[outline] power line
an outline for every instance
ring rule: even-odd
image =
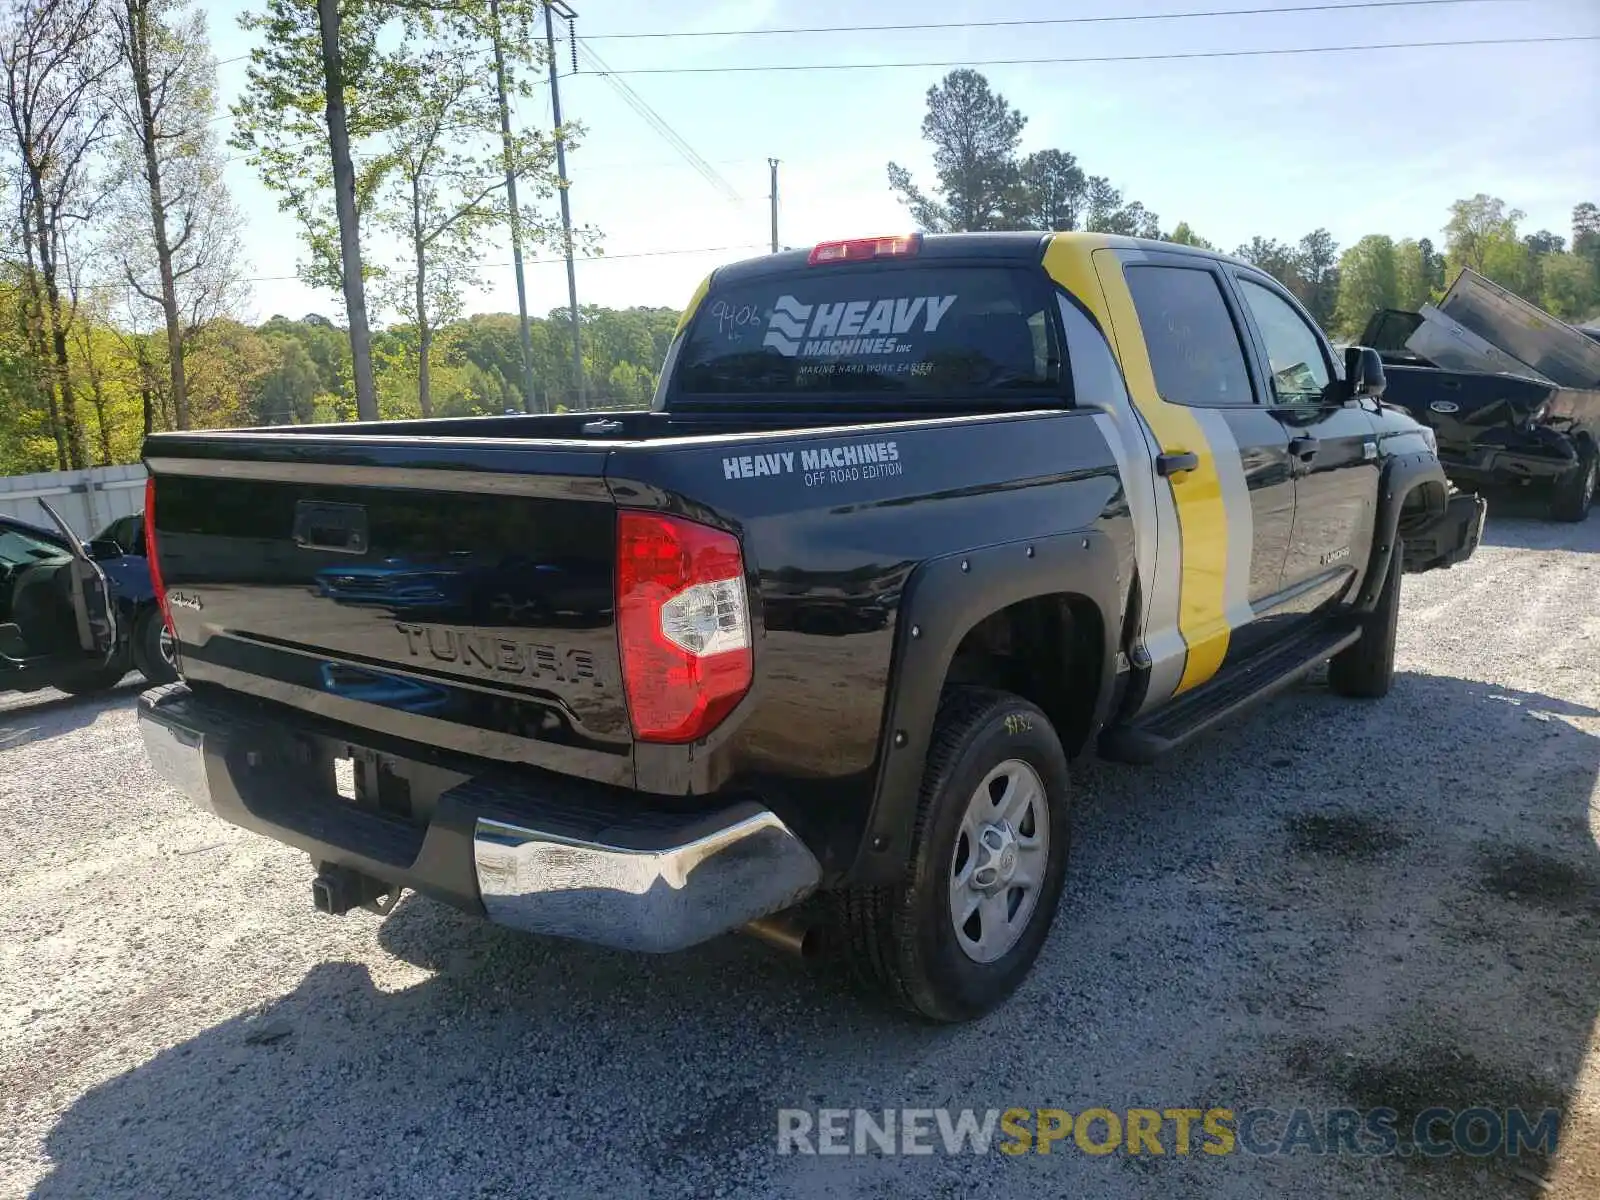
[[[576,260],[585,264],[601,264],[614,261],[766,249],[766,243],[752,242],[709,247],[661,249],[584,257]],[[241,283],[282,282],[300,280],[299,274],[243,277],[235,281]],[[105,281],[80,284],[79,291],[117,289],[126,289],[127,284]],[[562,258],[524,259],[526,266],[546,266],[565,265]],[[512,267],[512,262],[476,263],[481,269],[499,269]]]
[[[900,69],[993,66],[1092,64],[1286,56],[1409,49],[1572,43],[1600,41],[1600,35],[1559,35],[1521,38],[1494,38],[1260,49],[997,59],[967,59],[932,61],[794,64],[629,68],[609,73],[613,75],[662,75],[782,72],[866,71]]]
[[[606,62],[590,47],[582,41],[575,41],[574,45],[579,52],[635,112],[672,148],[691,165],[702,178],[727,199],[736,204],[744,204],[743,198],[736,189],[683,139],[673,128],[624,82],[617,78]]]
[[[658,31],[584,35],[586,40],[624,40],[772,36],[857,32],[885,32],[1101,24],[1244,16],[1454,5],[1466,3],[1525,3],[1529,0],[1360,0],[1354,3],[1336,4],[1308,4],[1282,7],[1197,10],[1147,14],[1122,14],[1053,18],[1030,18],[928,23],[880,24],[779,28],[755,28],[707,31],[693,30]]]

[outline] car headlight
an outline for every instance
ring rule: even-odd
[[[1430,452],[1437,453],[1437,444],[1435,431],[1430,427],[1423,425],[1421,429],[1422,436],[1428,447]]]

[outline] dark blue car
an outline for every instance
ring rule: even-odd
[[[124,517],[84,544],[48,506],[43,506],[53,525],[39,525],[0,516],[0,691],[31,691],[48,686],[79,695],[113,687],[132,669],[156,684],[177,678],[170,646],[145,558],[141,516]]]

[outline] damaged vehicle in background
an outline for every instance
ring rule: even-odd
[[[1360,341],[1378,350],[1386,366],[1386,401],[1403,407],[1435,431],[1439,457],[1451,481],[1462,487],[1529,487],[1544,490],[1554,519],[1576,522],[1587,518],[1600,483],[1600,330],[1571,327],[1467,268],[1437,306],[1424,305],[1420,312],[1383,309],[1371,318]]]
[[[141,514],[122,518],[90,542],[82,542],[55,510],[40,502],[54,528],[0,516],[0,691],[28,692],[51,686],[74,695],[106,691],[135,669],[156,685],[176,679],[170,636],[166,634],[144,552]]]

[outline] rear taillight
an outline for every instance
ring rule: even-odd
[[[623,509],[618,519],[617,612],[622,673],[634,733],[642,741],[683,744],[700,738],[717,726],[748,690],[752,677],[752,648],[742,556],[738,540],[731,534],[680,518]]]
[[[143,520],[145,555],[153,591],[165,625],[169,632],[173,629],[166,589],[161,572],[155,524],[156,517],[155,500],[155,482],[153,476],[147,476]]]
[[[815,245],[808,257],[808,265],[860,261],[916,255],[921,245],[921,234],[909,234],[825,242]]]

